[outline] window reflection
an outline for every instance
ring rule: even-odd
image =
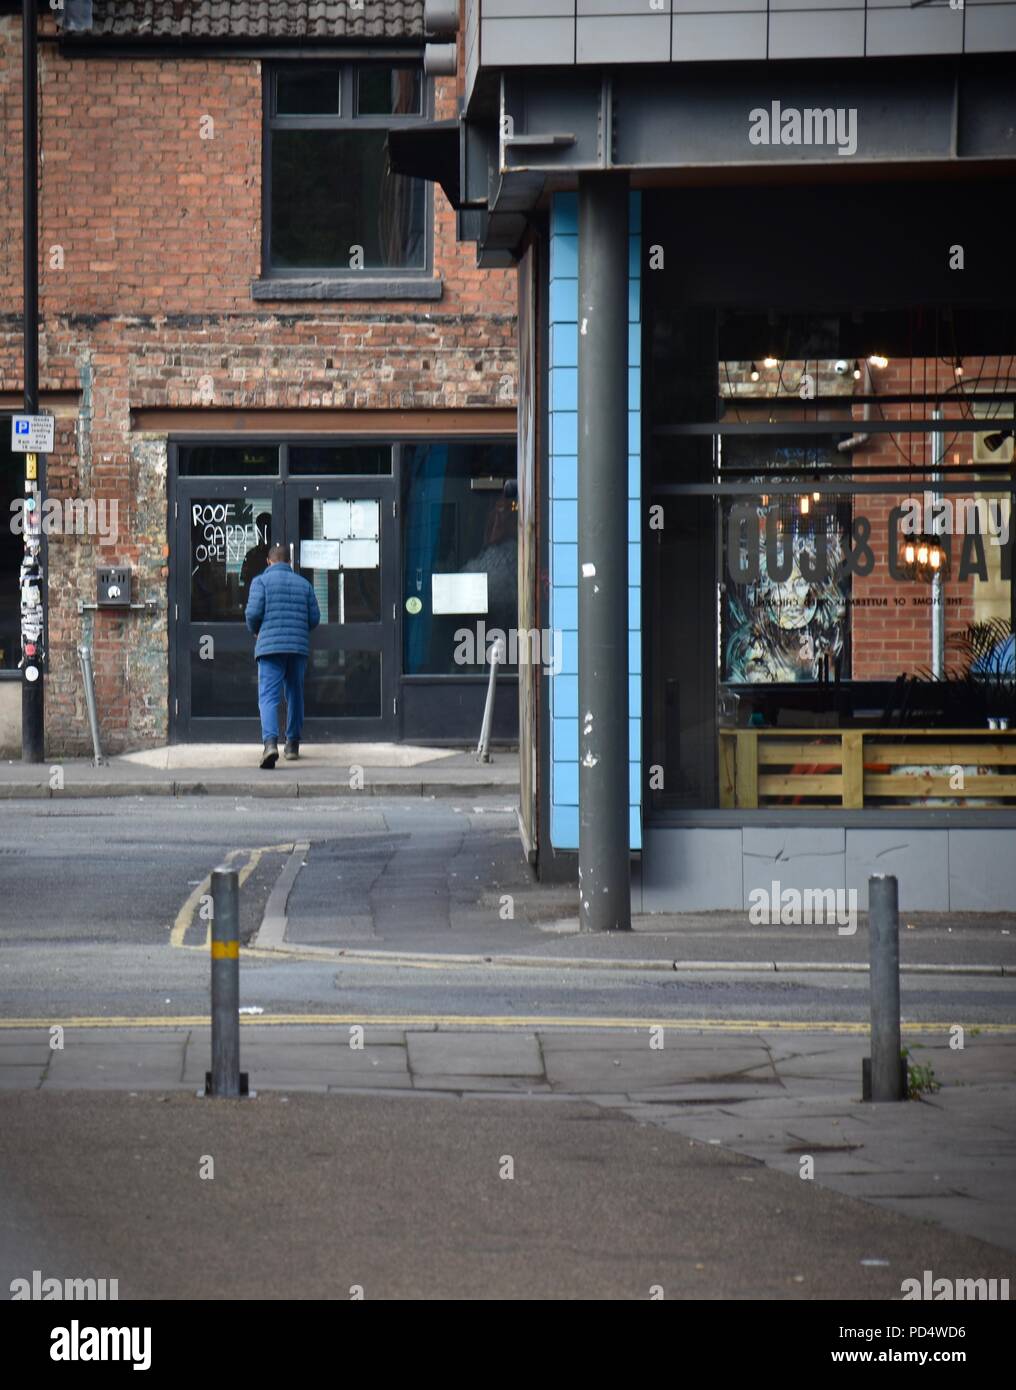
[[[190,510],[190,617],[193,622],[243,622],[251,582],[265,567],[272,536],[272,499],[233,498],[191,498],[187,504]]]

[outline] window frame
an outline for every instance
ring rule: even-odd
[[[272,259],[272,217],[274,193],[271,174],[273,136],[276,129],[387,130],[399,124],[433,118],[434,83],[423,71],[422,57],[407,59],[402,53],[388,58],[373,57],[369,59],[345,58],[327,61],[325,65],[339,74],[339,115],[279,116],[275,112],[278,76],[282,73],[306,70],[307,63],[282,62],[266,63],[263,68],[262,193],[261,280],[295,282],[313,280],[341,281],[345,284],[380,280],[417,282],[434,278],[434,215],[433,184],[424,180],[424,264],[418,267],[380,266],[354,270],[347,265],[330,266],[276,267]],[[407,116],[355,116],[355,101],[359,75],[367,67],[419,66],[421,81],[421,111]]]

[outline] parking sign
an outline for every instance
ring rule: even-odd
[[[36,415],[14,415],[12,419],[11,447],[13,452],[49,454],[53,452],[54,438],[54,420],[52,416]]]

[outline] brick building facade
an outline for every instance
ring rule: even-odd
[[[248,18],[252,6],[221,3],[190,6],[193,22],[182,31],[171,4],[116,6],[97,0],[90,34],[62,34],[48,14],[40,22],[40,408],[57,416],[56,450],[48,461],[48,496],[116,501],[119,535],[110,546],[94,535],[49,535],[49,669],[46,681],[47,756],[83,752],[90,746],[75,644],[87,641],[94,650],[97,701],[105,745],[111,752],[164,742],[171,731],[170,651],[175,617],[169,591],[173,553],[170,441],[177,432],[224,441],[260,437],[508,438],[514,429],[516,298],[514,271],[477,271],[473,248],[456,240],[456,217],[438,188],[428,206],[432,252],[425,273],[399,287],[364,270],[364,298],[348,273],[334,282],[311,276],[270,282],[263,260],[265,88],[275,63],[383,62],[389,49],[406,68],[421,64],[423,41],[422,4],[277,5],[269,21]],[[0,412],[21,409],[21,16],[0,12]],[[104,612],[77,606],[95,601],[96,565],[129,564],[135,600],[154,609]],[[17,746],[18,683],[9,654],[0,684],[0,742]],[[456,78],[425,79],[435,116],[456,114]]]

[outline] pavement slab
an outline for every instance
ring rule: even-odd
[[[264,1023],[253,1017],[241,1031],[241,1062],[258,1094],[328,1092],[338,1105],[342,1094],[455,1095],[480,1101],[487,1094],[517,1104],[540,1098],[570,1105],[582,1096],[604,1115],[618,1114],[665,1134],[733,1153],[799,1181],[801,1156],[814,1159],[814,1183],[908,1212],[1016,1251],[1016,1122],[1002,1065],[1009,1047],[989,1045],[995,1080],[972,1084],[964,1078],[976,1072],[968,1053],[936,1052],[943,1088],[920,1102],[868,1106],[859,1101],[859,1040],[849,1035],[796,1032],[793,1048],[769,1066],[770,1049],[762,1038],[722,1032],[669,1038],[661,1051],[649,1048],[650,1030],[473,1028],[452,1024],[368,1025],[362,1049],[350,1046],[356,1024],[309,1026]],[[0,1030],[0,1090],[41,1095],[198,1091],[210,1062],[205,1028],[155,1028],[66,1028],[63,1051],[48,1048],[48,1030]],[[784,1077],[801,1059],[819,1061],[832,1075]]]
[[[407,1042],[410,1065],[414,1076],[432,1076],[443,1071],[460,1076],[531,1077],[544,1079],[544,1067],[538,1040],[535,1035],[524,1033],[483,1033],[473,1035],[468,1048],[463,1048],[459,1034],[438,1032],[434,1034],[408,1035]]]

